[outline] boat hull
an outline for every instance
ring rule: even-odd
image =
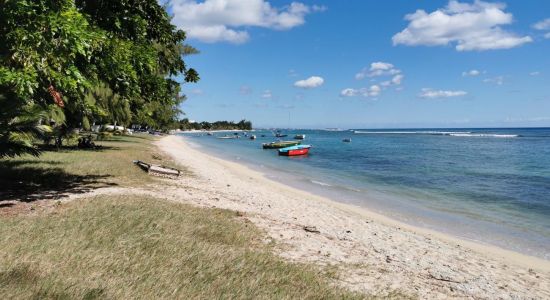
[[[296,156],[307,155],[309,152],[309,148],[303,148],[305,149],[288,150],[290,151],[283,152],[279,151],[279,155],[284,156]]]
[[[301,143],[299,142],[282,142],[280,143],[267,143],[262,145],[263,149],[279,149],[288,147],[298,145]]]

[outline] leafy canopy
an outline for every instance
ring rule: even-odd
[[[180,94],[180,83],[176,79],[181,78],[183,82],[198,82],[199,76],[195,70],[186,66],[184,56],[199,52],[191,46],[184,44],[186,34],[171,24],[170,15],[154,0],[0,0],[0,95],[20,114],[41,109],[46,112],[51,112],[54,105],[63,116],[51,119],[52,113],[47,113],[38,120],[41,124],[67,128],[89,127],[90,123],[116,122],[121,125],[142,124],[165,130],[176,122],[180,113],[178,105],[186,98]],[[19,115],[1,114],[5,125]],[[1,133],[0,140],[6,140],[7,133]]]

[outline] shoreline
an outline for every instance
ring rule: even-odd
[[[217,206],[253,214],[249,219],[256,225],[267,232],[270,237],[291,249],[281,251],[281,256],[297,261],[311,261],[322,264],[342,263],[347,264],[364,264],[386,269],[391,276],[382,276],[371,270],[369,275],[377,275],[377,280],[360,274],[362,270],[353,270],[345,285],[361,290],[393,286],[426,296],[444,293],[440,288],[429,285],[435,280],[440,286],[444,282],[464,287],[454,287],[453,295],[462,288],[471,291],[465,294],[460,293],[455,295],[484,296],[496,296],[486,291],[496,289],[491,293],[502,293],[502,288],[496,287],[504,281],[506,286],[517,285],[512,289],[521,294],[525,286],[514,281],[522,282],[536,289],[538,295],[550,296],[550,288],[546,282],[550,282],[550,261],[493,246],[457,238],[444,233],[407,224],[361,207],[337,202],[269,179],[263,174],[244,165],[199,152],[188,145],[181,136],[168,136],[157,142],[158,146],[180,163],[190,167],[197,176],[211,185],[200,191],[209,197],[213,195],[224,196],[225,190],[230,189],[230,196],[249,200],[225,201],[220,197],[213,201]],[[474,284],[468,280],[469,276],[480,275],[487,277],[485,281]],[[303,231],[303,226],[316,226],[321,234],[310,234]],[[531,276],[535,270],[543,273]],[[225,189],[222,182],[227,182]]]
[[[414,228],[421,228],[429,231],[443,234],[461,241],[467,241],[477,244],[492,246],[501,249],[543,259],[550,260],[549,248],[536,238],[543,238],[542,233],[537,231],[530,233],[529,238],[523,236],[519,238],[518,234],[523,235],[522,228],[514,224],[507,226],[501,226],[493,216],[484,219],[482,215],[489,212],[485,207],[476,207],[474,212],[481,212],[481,215],[473,215],[465,211],[454,212],[452,208],[442,205],[438,206],[427,203],[418,203],[396,193],[383,194],[389,190],[384,186],[385,192],[376,189],[376,186],[361,186],[354,183],[349,184],[344,181],[334,181],[334,178],[325,178],[316,173],[316,169],[307,164],[294,164],[293,172],[288,172],[285,164],[277,165],[271,160],[271,156],[253,157],[255,153],[235,151],[232,149],[225,152],[225,143],[204,143],[205,139],[198,139],[193,135],[184,135],[188,145],[197,151],[227,161],[237,163],[262,174],[268,179],[296,189],[310,193],[329,200],[348,205],[352,210],[363,209],[384,216],[392,220],[410,225]],[[526,229],[532,230],[525,224]]]

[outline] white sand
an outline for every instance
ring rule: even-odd
[[[239,164],[209,156],[186,144],[181,137],[167,136],[156,143],[160,148],[195,174],[178,180],[171,188],[163,188],[163,194],[170,199],[207,207],[216,207],[239,211],[280,245],[280,255],[292,261],[311,262],[321,265],[338,265],[343,273],[339,281],[342,285],[371,294],[383,295],[392,291],[398,291],[423,298],[446,298],[450,297],[520,299],[529,298],[550,299],[550,261],[527,256],[493,247],[460,240],[443,234],[406,225],[365,209],[346,205],[299,190],[267,179],[264,175]],[[321,233],[309,233],[302,228],[307,225],[316,227]]]

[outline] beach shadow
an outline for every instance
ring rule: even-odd
[[[118,150],[122,149],[120,147],[112,146],[107,146],[99,144],[99,147],[91,148],[80,148],[77,146],[63,146],[59,148],[53,145],[39,146],[39,149],[43,152],[49,152],[64,153],[76,151],[85,152],[102,152],[112,150]]]
[[[117,185],[116,183],[108,182],[109,175],[78,175],[68,173],[55,165],[60,164],[57,162],[52,162],[53,167],[46,168],[33,165],[39,163],[44,164],[44,161],[23,160],[25,161],[4,161],[0,163],[0,202],[7,201],[34,202],[32,201],[43,200],[59,199],[70,196],[68,194],[79,194],[86,193],[98,188],[107,187]]]

